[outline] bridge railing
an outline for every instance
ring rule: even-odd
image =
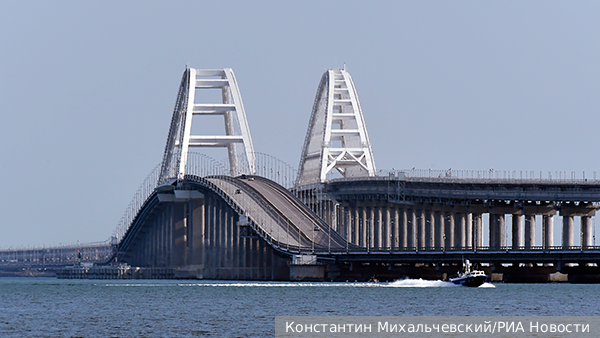
[[[255,191],[239,181],[226,176],[201,178],[186,176],[186,180],[194,180],[203,184],[216,193],[238,213],[248,218],[249,224],[255,232],[268,243],[276,249],[280,249],[290,253],[305,254],[311,254],[324,251],[330,252],[337,251],[346,251],[339,246],[340,239],[345,242],[343,238],[338,238],[332,233],[308,220],[309,224],[292,224],[288,219],[284,217],[259,195]],[[325,233],[332,240],[326,240],[324,245],[322,237]],[[311,231],[300,230],[300,226],[303,229],[314,229]],[[347,248],[348,244],[343,246]]]
[[[421,178],[434,179],[442,179],[494,181],[500,181],[520,183],[526,182],[539,183],[550,183],[557,184],[561,183],[590,184],[598,184],[600,181],[595,170],[589,177],[584,170],[579,176],[575,171],[536,171],[496,170],[492,169],[488,170],[455,170],[449,169],[445,170],[431,169],[412,169],[405,170],[379,170],[378,175],[382,177],[394,177],[417,179]]]
[[[148,199],[153,194],[159,183],[159,180],[161,165],[159,164],[150,172],[136,191],[131,201],[127,207],[116,228],[113,232],[112,236],[117,242],[122,239],[141,209]]]
[[[600,178],[594,170],[589,178],[585,171],[579,175],[574,171],[569,172],[563,171],[514,171],[500,170],[461,170],[417,169],[384,169],[378,170],[377,175],[372,177],[353,177],[345,178],[338,175],[332,175],[328,176],[328,181],[351,181],[359,179],[362,180],[391,180],[404,179],[412,181],[417,181],[421,180],[429,182],[438,180],[444,182],[451,180],[452,181],[491,183],[499,182],[521,184],[519,183],[552,184],[600,184]]]
[[[89,243],[77,243],[61,245],[24,248],[12,248],[0,250],[0,267],[17,267],[40,266],[57,266],[72,265],[78,263],[86,263],[105,262],[113,255],[113,248],[110,241],[108,241]]]
[[[149,173],[137,190],[118,223],[117,227],[113,232],[112,237],[120,241],[123,237],[137,216],[141,209],[154,192],[159,185],[167,183],[168,178],[160,181],[161,164],[159,164]],[[296,175],[296,169],[284,162],[274,157],[267,154],[255,152],[257,174],[275,181],[281,185],[288,188],[292,186]],[[225,176],[229,175],[229,167],[228,165],[202,153],[189,152],[186,166],[186,174],[197,177],[218,176]]]
[[[294,186],[297,175],[297,169],[285,162],[273,156],[263,153],[255,152],[256,162],[256,175],[269,179],[290,190]]]
[[[560,246],[544,247],[540,246],[528,247],[520,247],[516,248],[509,246],[496,247],[482,246],[477,247],[464,247],[442,248],[430,248],[408,247],[401,248],[395,247],[364,247],[348,249],[336,249],[329,250],[326,248],[319,248],[314,251],[315,254],[342,253],[357,254],[371,254],[375,255],[384,254],[416,254],[439,253],[446,253],[450,254],[455,253],[504,253],[508,254],[513,253],[523,254],[534,253],[538,254],[567,252],[569,253],[584,252],[592,252],[596,253],[600,252],[600,246],[572,246],[566,247]]]
[[[232,178],[225,176],[213,177],[201,177],[189,175],[185,179],[197,181],[201,183],[217,194],[229,205],[240,214],[246,216],[250,219],[253,230],[262,238],[275,248],[279,248],[291,252],[302,252],[302,246],[306,246],[307,242],[307,238],[299,232],[297,228],[285,220],[274,211],[269,212],[270,207],[263,202],[253,191],[241,188]],[[298,244],[289,244],[294,242]]]
[[[298,171],[293,167],[285,162],[271,155],[259,152],[254,152],[256,163],[255,162],[256,175],[272,180],[289,189],[293,186]],[[226,176],[230,175],[229,166],[228,162],[224,161],[218,161],[211,157],[201,153],[190,152],[188,155],[188,161],[186,167],[186,174],[202,177],[211,176]],[[240,175],[245,174],[251,173],[240,173]],[[239,167],[248,167],[243,165]]]

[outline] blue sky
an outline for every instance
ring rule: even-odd
[[[0,248],[103,240],[109,237],[141,181],[161,159],[181,75],[186,65],[196,68],[233,68],[239,83],[256,151],[270,154],[297,167],[318,82],[325,68],[347,65],[357,87],[378,168],[477,169],[552,171],[600,172],[597,148],[600,102],[600,46],[600,3],[591,1],[564,2],[552,1],[374,1],[313,1],[295,2],[269,1],[82,2],[0,1],[0,174],[4,188],[0,198]]]

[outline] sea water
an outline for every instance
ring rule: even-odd
[[[456,286],[448,282],[407,279],[388,283],[315,283],[175,280],[60,280],[52,278],[0,278],[0,337],[270,337],[274,335],[274,316],[474,316],[521,316],[600,316],[600,284],[485,284],[478,288]]]

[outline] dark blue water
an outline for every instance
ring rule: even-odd
[[[156,280],[62,280],[46,278],[0,278],[0,337],[261,337],[274,335],[274,316],[318,315],[333,316],[358,315],[362,316],[473,315],[600,316],[600,285],[548,284],[487,284],[482,288],[455,287],[448,283],[411,280],[389,283],[372,284],[362,283],[301,283]]]

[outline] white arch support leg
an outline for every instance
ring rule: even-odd
[[[324,72],[316,96],[300,163],[300,170],[297,182],[297,186],[325,182],[329,173],[335,169],[343,177],[368,177],[376,175],[376,169],[371,146],[355,86],[349,73],[344,69],[335,69]]]
[[[187,157],[190,147],[227,147],[231,175],[250,174],[255,174],[255,156],[249,129],[238,85],[233,72],[230,68],[211,70],[205,70],[188,68],[184,73],[174,111],[162,165],[160,181],[164,182],[169,179],[178,178],[183,178],[186,172]],[[192,135],[192,128],[193,116],[209,116],[212,115],[220,115],[224,117],[225,135]],[[216,89],[222,90],[222,101],[213,103],[195,103],[195,95],[196,89]]]

